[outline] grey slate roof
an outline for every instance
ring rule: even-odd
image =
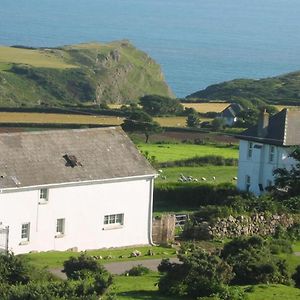
[[[6,133],[0,134],[0,189],[64,183],[88,181],[119,178],[144,175],[152,175],[157,173],[139,152],[131,141],[123,131],[117,127],[110,127],[104,128],[72,130],[59,130],[36,132]],[[72,167],[66,158],[75,159],[77,159],[77,165]],[[64,158],[65,154],[70,157]]]
[[[271,117],[270,116],[267,135],[264,137],[259,137],[257,133],[258,133],[258,129],[257,125],[249,128],[236,137],[252,141],[257,141],[263,143],[281,146],[291,146],[300,145],[300,110],[287,109],[283,109],[283,110]]]
[[[243,109],[240,105],[236,103],[233,103],[230,105],[221,112],[221,116],[224,118],[235,118],[239,112],[241,112]]]

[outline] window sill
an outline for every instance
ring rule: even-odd
[[[29,243],[29,241],[22,241],[18,244],[21,246],[28,245]]]
[[[125,226],[123,225],[108,225],[104,227],[103,226],[102,230],[110,230],[121,229]]]
[[[66,235],[62,234],[59,234],[55,235],[55,238],[62,238]]]
[[[44,200],[38,202],[39,205],[44,205],[48,204],[48,201],[46,200],[42,201]]]

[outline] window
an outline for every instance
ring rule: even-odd
[[[40,189],[39,193],[39,197],[40,201],[44,202],[48,201],[48,189]]]
[[[104,218],[104,225],[116,224],[123,225],[124,221],[124,214],[114,214],[110,215],[105,215]]]
[[[24,241],[29,241],[30,235],[30,223],[23,223],[21,229],[21,240]]]
[[[57,219],[56,228],[56,233],[59,235],[64,235],[65,233],[65,219],[61,218],[59,219]]]
[[[247,154],[248,158],[252,158],[253,148],[253,144],[254,143],[250,142],[248,144],[248,153]]]
[[[246,175],[246,181],[245,179],[246,187],[246,188],[247,193],[250,189],[251,183],[251,179],[249,175]]]
[[[269,151],[269,162],[274,162],[275,154],[275,146],[270,146]]]

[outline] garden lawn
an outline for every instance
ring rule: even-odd
[[[293,243],[293,251],[296,252],[300,252],[300,241],[296,241],[298,242]]]
[[[158,294],[158,286],[156,285],[159,279],[159,273],[155,272],[152,272],[148,274],[143,276],[116,276],[114,279],[115,285],[114,283],[116,295],[118,300],[130,300],[137,299],[142,300],[140,299],[155,300],[178,300],[183,298],[171,296],[169,297]]]
[[[300,289],[289,286],[272,284],[270,285],[258,285],[254,286],[254,291],[246,294],[249,296],[249,300],[299,300],[300,298]]]
[[[158,162],[163,162],[170,161],[181,160],[198,156],[217,155],[222,156],[226,158],[238,158],[238,150],[236,146],[230,147],[224,147],[212,145],[205,145],[183,144],[149,144],[141,143],[143,144],[138,144],[138,148],[143,152],[148,152],[150,157],[154,155]]]
[[[104,258],[99,262],[106,263],[119,261],[121,262],[131,260],[129,261],[148,259],[154,259],[172,257],[176,256],[176,250],[172,248],[167,247],[155,246],[144,246],[146,247],[124,248],[113,248],[109,249],[97,250],[86,251],[87,255],[100,256]],[[80,255],[80,252],[60,251],[51,251],[47,252],[33,253],[21,255],[26,258],[33,265],[37,267],[54,269],[63,267],[63,262],[72,256],[76,257]],[[142,252],[142,256],[134,258],[129,258],[129,255],[135,250]],[[155,255],[151,256],[146,256],[146,254],[150,248],[153,251]],[[107,260],[107,256],[111,256],[113,257]],[[120,256],[124,256],[124,258],[120,258]]]
[[[193,167],[178,167],[162,168],[162,173],[156,180],[157,183],[170,182],[177,182],[181,173],[186,177],[191,176],[198,179],[200,183],[202,176],[208,180],[201,182],[205,182],[217,184],[225,182],[235,182],[232,178],[237,176],[237,166],[217,166],[207,165],[209,166]],[[215,176],[216,180],[213,180],[213,176]],[[166,179],[162,179],[165,175]],[[188,184],[187,182],[182,184]]]

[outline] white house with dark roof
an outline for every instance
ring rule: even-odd
[[[243,110],[242,106],[236,103],[232,103],[227,107],[220,113],[220,117],[224,119],[226,125],[231,127],[232,126],[235,124],[238,118],[238,114]]]
[[[142,155],[138,151],[130,140],[120,128],[111,127],[105,128],[74,130],[62,130],[0,134],[0,223],[3,228],[9,228],[8,243],[8,249],[17,254],[33,251],[64,250],[76,247],[80,250],[95,249],[106,247],[116,247],[151,243],[153,182],[156,172]],[[7,239],[3,235],[0,239],[0,248],[3,241]],[[5,230],[0,230],[1,235]]]
[[[273,170],[280,168],[285,168],[290,169],[293,164],[295,164],[295,160],[289,156],[296,146],[300,145],[300,110],[285,109],[271,117],[265,111],[261,113],[258,124],[248,129],[237,137],[240,139],[239,154],[238,179],[237,186],[240,190],[253,192],[256,195],[260,195],[265,191],[267,187],[273,185],[274,181]]]

